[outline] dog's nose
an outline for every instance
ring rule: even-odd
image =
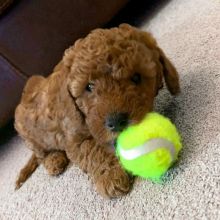
[[[129,113],[114,113],[110,115],[109,115],[106,120],[106,126],[110,131],[117,132],[122,131],[128,124],[128,119],[129,121],[128,114]]]

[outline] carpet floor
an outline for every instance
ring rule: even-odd
[[[172,98],[165,88],[157,98],[156,109],[172,119],[179,129],[182,135],[184,146],[178,162],[167,174],[162,184],[155,184],[149,181],[137,179],[130,194],[122,198],[111,200],[105,200],[96,193],[90,180],[81,170],[74,166],[70,167],[64,174],[58,177],[49,177],[41,165],[20,190],[14,192],[14,182],[19,171],[26,162],[30,156],[30,151],[25,148],[23,141],[16,135],[0,146],[0,219],[4,220],[9,219],[17,220],[42,219],[64,220],[115,219],[121,220],[128,219],[175,219],[179,220],[194,219],[210,219],[215,220],[220,218],[220,92],[220,0],[190,0],[186,1],[172,0],[164,4],[162,8],[142,22],[141,28],[152,32],[160,45],[176,66],[180,75],[182,92],[178,97]]]

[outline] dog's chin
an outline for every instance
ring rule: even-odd
[[[111,147],[116,148],[117,140],[117,138],[111,140],[106,144]]]
[[[113,135],[112,136],[112,137],[106,140],[105,143],[107,145],[111,147],[115,147],[114,148],[116,147],[116,143],[118,135],[119,134],[115,134]]]
[[[121,132],[123,132],[127,127],[123,130],[123,131],[115,133],[109,132],[111,133],[107,132],[105,144],[106,144],[112,147],[116,147],[117,143],[117,138]],[[141,117],[134,119],[129,122],[129,126],[134,125],[135,125],[141,122],[141,121],[144,117],[144,113]]]
[[[103,134],[99,136],[98,134],[98,136],[95,134],[94,133],[94,137],[97,143],[101,145],[113,147],[115,147],[117,136],[118,138],[119,133],[115,133],[107,131],[103,131],[105,132],[100,132]]]
[[[103,127],[96,127],[96,129],[92,128],[91,127],[90,131],[92,135],[95,139],[98,144],[101,145],[107,146],[116,147],[116,142],[117,138],[122,131],[120,132],[112,132]],[[142,120],[145,115],[146,114],[140,114],[129,121],[129,125],[127,126],[138,124]],[[124,129],[125,130],[127,127]]]

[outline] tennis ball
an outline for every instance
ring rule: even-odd
[[[161,178],[177,158],[179,152],[182,147],[181,138],[174,124],[167,118],[157,113],[153,112],[148,114],[139,124],[133,125],[130,126],[121,133],[120,134],[117,139],[116,153],[119,158],[120,162],[125,169],[134,175],[138,176],[155,181],[160,181]]]

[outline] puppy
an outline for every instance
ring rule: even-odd
[[[82,170],[90,175],[99,193],[104,196],[110,198],[120,196],[128,193],[132,185],[132,179],[121,167],[112,149],[118,134],[129,125],[137,123],[149,112],[153,110],[154,98],[162,87],[164,78],[168,89],[174,96],[180,91],[178,74],[175,68],[159,47],[151,34],[137,29],[127,24],[122,24],[118,28],[104,29],[96,29],[83,39],[77,40],[73,46],[66,50],[62,60],[55,68],[53,73],[48,77],[34,76],[29,79],[24,89],[20,104],[16,107],[15,120],[15,128],[31,150],[33,154],[26,166],[22,169],[16,183],[18,189],[37,167],[41,162],[50,175],[58,175],[64,171],[69,161],[78,165]]]

